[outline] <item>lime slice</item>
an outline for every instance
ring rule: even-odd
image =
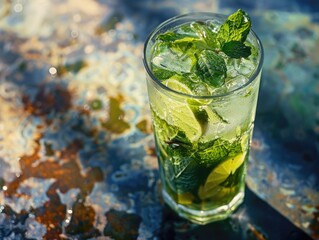
[[[212,171],[207,178],[207,179],[204,185],[200,190],[199,192],[199,196],[203,199],[213,195],[213,192],[216,191],[216,187],[227,179],[230,174],[234,174],[237,169],[242,165],[245,159],[245,153],[241,153],[224,161],[215,168]]]
[[[165,81],[161,82],[164,84],[168,87],[178,92],[179,92],[194,96],[209,96],[211,93],[208,86],[204,83],[199,82],[202,80],[198,79],[196,81],[196,75],[190,76],[192,75],[186,76],[175,75]],[[208,98],[193,98],[189,97],[188,96],[187,101],[191,106],[205,106],[211,103],[212,100]]]
[[[181,82],[180,77],[176,76],[174,76],[162,82],[163,84],[172,89],[178,92],[179,92],[191,95],[192,93],[192,92],[186,85]]]
[[[156,92],[156,96],[151,96],[152,99],[151,102],[153,109],[157,114],[157,115],[163,119],[165,119],[168,124],[176,127],[185,133],[186,137],[192,142],[194,142],[198,140],[202,134],[202,129],[200,124],[197,120],[193,112],[186,101],[183,101],[183,99],[174,99],[169,97],[165,95],[160,92]],[[163,84],[170,88],[183,93],[191,94],[191,91],[183,84],[177,80],[173,78],[163,81]]]

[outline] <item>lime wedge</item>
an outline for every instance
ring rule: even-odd
[[[173,123],[172,124],[176,126],[182,130],[191,142],[197,141],[202,134],[202,129],[193,112],[186,101],[184,102],[175,100],[175,101],[170,100],[170,103],[167,103],[166,107],[170,109],[170,113],[172,114],[172,119]],[[171,78],[163,82],[166,86],[176,91],[188,94],[192,94],[191,90],[185,85],[179,81],[173,78]]]
[[[192,142],[196,141],[201,137],[202,133],[202,129],[200,124],[197,120],[194,114],[186,100],[182,98],[180,99],[174,99],[160,92],[156,92],[156,96],[151,96],[156,99],[151,100],[151,104],[154,110],[158,116],[165,120],[168,124],[176,127],[185,133],[186,137]],[[163,80],[163,84],[172,89],[176,91],[188,94],[191,94],[191,90],[186,86],[173,77],[164,81]]]
[[[204,185],[200,190],[199,192],[199,196],[203,199],[213,195],[214,193],[212,192],[216,191],[216,187],[223,182],[228,178],[230,174],[234,174],[237,169],[242,165],[245,159],[245,153],[241,153],[224,161],[215,168],[212,171],[207,178],[207,179]]]
[[[182,77],[176,76],[174,76],[162,82],[163,84],[172,89],[178,92],[179,92],[191,95],[192,93],[192,92],[186,85],[182,83],[180,79]]]

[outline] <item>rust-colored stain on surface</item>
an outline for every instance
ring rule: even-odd
[[[18,196],[17,190],[22,182],[27,179],[33,177],[47,179],[55,179],[55,181],[50,187],[46,193],[50,200],[46,202],[43,206],[33,210],[37,221],[47,226],[46,239],[58,239],[62,231],[61,224],[65,218],[66,212],[66,206],[62,204],[56,190],[64,193],[73,188],[80,189],[80,198],[84,201],[86,196],[89,195],[93,188],[95,183],[103,180],[103,174],[100,168],[91,168],[83,175],[77,161],[77,152],[84,146],[80,140],[75,140],[61,152],[61,161],[47,161],[39,163],[35,168],[33,165],[39,159],[40,143],[39,145],[40,137],[37,141],[37,146],[32,155],[20,157],[20,163],[22,174],[12,182],[7,184],[7,190],[3,193],[8,197]],[[77,203],[74,207],[74,216],[71,222],[74,226],[74,222],[82,220],[82,225],[78,226],[78,228],[74,228],[71,232],[85,231],[92,228],[95,214],[91,207],[86,207],[82,204]]]
[[[71,106],[71,102],[72,96],[70,92],[62,87],[57,85],[51,88],[40,87],[36,95],[34,100],[32,101],[29,96],[25,95],[22,97],[22,101],[24,104],[24,109],[29,113],[36,116],[45,116],[51,112],[60,113],[66,112]]]
[[[75,203],[73,207],[72,212],[73,212],[71,220],[69,224],[66,228],[66,232],[71,235],[80,234],[85,238],[91,238],[100,235],[99,231],[95,228],[93,224],[95,219],[95,212],[92,207],[84,205],[84,199],[81,199]]]
[[[60,239],[60,235],[62,232],[62,225],[64,218],[65,220],[66,209],[66,205],[62,204],[58,195],[56,185],[54,184],[48,189],[47,194],[50,200],[46,202],[40,207],[36,209],[34,209],[34,214],[37,221],[42,224],[46,226],[47,230],[46,235],[45,233],[44,239]]]

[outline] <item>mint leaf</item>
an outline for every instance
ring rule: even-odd
[[[226,141],[221,139],[217,139],[206,143],[203,143],[200,147],[201,150],[198,151],[198,155],[201,160],[202,163],[208,166],[216,166],[222,162],[222,160],[226,159],[229,153],[229,142]]]
[[[249,15],[245,12],[243,10],[239,9],[238,11],[229,16],[225,22],[220,28],[217,34],[217,38],[219,43],[220,43],[221,49],[225,43],[233,41],[245,42],[246,38],[250,31],[251,25],[251,21]]]
[[[228,56],[231,58],[235,58],[238,59],[242,57],[246,58],[251,55],[251,47],[247,46],[243,43],[239,41],[229,41],[231,42],[226,42],[222,47],[222,51]]]
[[[157,36],[157,40],[159,40],[163,42],[164,43],[169,44],[173,48],[178,48],[182,50],[184,52],[194,45],[191,44],[197,45],[196,46],[196,48],[192,50],[194,51],[192,52],[196,52],[197,49],[203,49],[207,48],[206,42],[202,39],[198,37],[196,33],[192,31],[191,27],[188,27],[187,31],[189,31],[190,32],[179,33],[171,31],[166,32],[161,34]],[[188,49],[184,50],[185,46]]]
[[[193,145],[188,139],[183,131],[179,131],[174,137],[169,140],[165,142],[164,146],[162,145],[166,152],[165,156],[169,156],[169,158],[165,157],[164,163],[165,175],[165,179],[170,187],[177,193],[191,192],[197,189],[199,184],[199,167],[197,159],[193,155],[197,145]]]
[[[191,155],[192,153],[193,146],[189,139],[187,137],[184,131],[178,131],[176,135],[165,141],[165,142],[167,146],[167,151],[168,155],[173,156],[180,157],[184,156],[186,157]]]
[[[181,39],[185,37],[187,37],[187,35],[185,34],[181,34],[171,31],[167,31],[167,32],[160,34],[157,36],[156,40],[160,40],[164,42],[174,42],[176,40]]]
[[[239,154],[240,153],[244,152],[243,151],[241,143],[241,138],[237,138],[234,142],[231,143],[227,146],[226,147],[228,151],[228,155],[229,157],[233,157]]]
[[[197,75],[199,76],[201,80],[210,86],[215,87],[219,87],[223,85],[225,81],[227,70],[225,62],[223,58],[215,52],[211,50],[203,50],[200,54],[198,58],[197,67]]]
[[[172,186],[175,192],[179,193],[192,192],[198,189],[199,184],[200,168],[195,158],[189,157],[185,157],[177,158],[173,157],[165,162],[165,166],[169,173],[169,175],[165,179],[169,181],[169,185]]]
[[[151,66],[152,72],[155,77],[160,80],[165,80],[171,77],[176,73],[171,71],[170,71],[157,66],[153,64],[151,64]]]
[[[197,40],[192,38],[186,37],[187,38],[180,39],[175,41],[170,44],[170,47],[173,52],[179,53],[179,52],[184,54],[185,55],[189,56],[190,58],[194,58],[194,51],[196,51],[196,49],[193,43],[193,42]]]
[[[207,44],[202,40],[198,38],[194,37],[185,37],[181,39],[176,40],[171,44],[181,49],[184,49],[186,45],[188,51],[189,50],[192,48],[192,55],[194,55],[194,53],[208,48]]]
[[[198,151],[197,153],[203,164],[206,164],[207,166],[214,167],[221,163],[221,162],[229,157],[232,157],[237,155],[242,152],[241,143],[240,138],[235,140],[236,141],[232,142],[219,138],[205,143],[201,143],[199,146]]]
[[[168,42],[175,41],[175,40],[180,38],[178,36],[175,32],[171,31],[167,31],[167,32],[160,34],[157,36],[156,40],[160,40],[164,42]]]
[[[168,155],[173,156],[180,157],[185,156],[189,156],[193,153],[193,148],[196,148],[197,144],[195,143],[191,143],[191,142],[187,137],[184,131],[181,131],[178,127],[168,124],[164,119],[160,118],[156,112],[152,110],[152,115],[154,122],[155,127],[158,129],[155,133],[160,142],[158,143],[162,145],[162,147],[166,150]]]
[[[211,30],[205,23],[201,22],[195,22],[190,25],[191,29],[195,32],[197,36],[205,42],[210,49],[215,48],[217,47],[216,34],[216,33]]]

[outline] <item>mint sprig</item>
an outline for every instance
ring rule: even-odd
[[[163,81],[176,74],[185,77],[189,80],[188,76],[194,73],[196,77],[209,86],[215,88],[223,86],[227,75],[227,67],[225,61],[227,57],[236,59],[247,58],[252,55],[256,55],[256,50],[249,42],[245,42],[250,31],[251,27],[251,21],[249,15],[244,11],[240,9],[230,15],[220,27],[217,33],[212,30],[212,27],[204,22],[194,22],[188,25],[181,26],[177,31],[168,31],[157,36],[156,42],[153,49],[152,69],[155,76]]]
[[[211,32],[207,26],[199,23],[195,23],[191,25],[192,29],[198,33],[196,34],[206,42],[209,49],[204,50],[199,54],[197,64],[197,73],[201,80],[210,86],[219,87],[223,85],[225,81],[227,71],[227,67],[223,58],[219,53],[219,51],[225,53],[228,57],[237,59],[242,58],[248,58],[251,54],[251,47],[244,44],[251,29],[251,20],[247,13],[240,9],[238,11],[229,16],[221,26],[217,34],[210,34]]]
[[[233,58],[243,58],[241,57],[247,58],[251,53],[251,47],[244,44],[250,31],[251,27],[251,21],[249,15],[245,12],[240,9],[238,11],[229,16],[225,22],[220,28],[217,34],[217,39],[220,45],[221,51],[223,51],[228,57]]]
[[[245,12],[240,9],[235,12],[235,13],[231,14],[220,28],[217,34],[217,39],[221,46],[222,47],[225,43],[233,41],[238,41],[243,43],[246,39],[250,31],[251,25],[251,21],[249,15]]]

